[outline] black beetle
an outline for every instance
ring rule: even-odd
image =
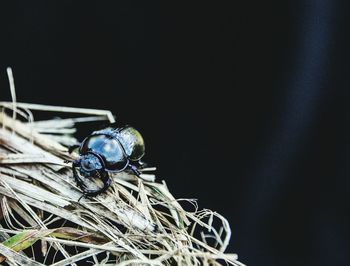
[[[144,141],[140,133],[134,128],[130,126],[118,127],[114,124],[111,124],[100,130],[92,132],[88,137],[86,137],[80,145],[74,145],[69,148],[69,152],[72,152],[74,149],[79,148],[79,158],[72,163],[73,174],[79,186],[83,191],[84,195],[89,196],[94,196],[106,191],[111,184],[112,180],[107,172],[120,172],[128,169],[138,176],[140,175],[140,171],[138,169],[142,167],[143,163],[139,160],[145,155],[145,146]],[[97,178],[103,181],[103,188],[94,190],[87,189],[82,177],[88,179]]]

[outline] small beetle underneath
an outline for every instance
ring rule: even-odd
[[[140,159],[145,155],[145,148],[144,141],[141,135],[137,130],[130,126],[116,127],[114,123],[105,128],[97,131],[92,132],[92,134],[85,138],[83,142],[79,145],[72,145],[69,150],[71,153],[74,149],[79,148],[79,158],[73,162],[72,166],[73,170],[73,174],[79,186],[87,196],[94,196],[106,191],[111,184],[112,181],[108,173],[120,172],[128,169],[138,176],[140,175],[139,169],[142,165]],[[88,189],[83,180],[82,177],[88,179],[97,178],[103,182],[103,187],[99,189],[93,190]]]

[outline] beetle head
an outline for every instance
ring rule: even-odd
[[[79,160],[80,166],[79,170],[80,174],[86,177],[89,177],[93,175],[98,171],[102,170],[104,168],[100,158],[94,154],[90,153],[87,154],[83,155],[82,155]]]

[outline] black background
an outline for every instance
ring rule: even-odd
[[[349,185],[349,85],[349,6],[344,2],[332,0],[310,1],[222,1],[202,2],[96,1],[92,2],[62,1],[12,1],[6,5],[0,4],[0,72],[1,100],[10,100],[5,68],[9,66],[13,67],[18,101],[113,110],[119,120],[132,124],[143,133],[147,145],[147,153],[145,160],[158,167],[158,179],[164,179],[176,197],[198,198],[200,206],[216,210],[228,218],[232,228],[232,238],[228,252],[238,252],[241,261],[249,265],[349,265]],[[80,132],[81,137],[89,132]]]

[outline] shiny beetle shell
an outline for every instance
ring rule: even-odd
[[[138,161],[145,155],[145,146],[144,141],[140,133],[134,128],[130,126],[126,126],[121,128],[115,128],[110,126],[108,127],[94,132],[84,140],[80,148],[80,153],[83,154],[90,152],[100,155],[105,163],[106,170],[113,171],[121,171],[125,169],[130,161]]]
[[[131,127],[126,127],[121,130],[118,135],[118,139],[123,147],[125,152],[131,161],[137,161],[141,159],[144,156],[145,152],[145,146],[144,141],[141,135],[135,128]]]

